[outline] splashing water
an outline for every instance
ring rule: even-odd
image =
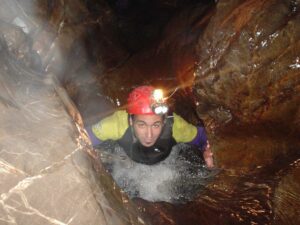
[[[131,198],[138,197],[150,201],[161,201],[182,203],[193,199],[199,192],[203,186],[207,184],[210,179],[215,175],[217,171],[208,170],[205,166],[199,151],[194,149],[190,146],[185,144],[179,144],[173,147],[170,155],[165,160],[154,165],[148,165],[137,163],[131,160],[117,143],[109,141],[101,145],[100,150],[101,160],[116,182]]]

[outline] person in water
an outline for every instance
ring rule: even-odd
[[[119,110],[90,127],[86,128],[93,146],[96,146],[107,140],[113,140],[117,141],[131,159],[136,162],[151,165],[159,162],[167,158],[171,151],[173,146],[179,143],[187,143],[196,146],[202,152],[204,160],[208,168],[214,167],[213,158],[213,154],[209,145],[204,127],[199,126],[195,126],[187,122],[181,117],[175,113],[168,114],[168,107],[162,94],[162,91],[151,86],[141,86],[136,88],[129,94],[127,108],[126,110]]]

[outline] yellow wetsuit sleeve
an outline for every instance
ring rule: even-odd
[[[197,134],[197,130],[196,126],[193,125],[184,120],[183,118],[178,115],[174,113],[173,114],[174,118],[173,129],[172,127],[173,136],[177,143],[178,142],[182,142],[187,143],[185,142],[190,142],[195,138]]]
[[[124,134],[129,125],[128,124],[128,115],[126,111],[124,110],[119,110],[121,111],[117,111],[111,115],[103,119],[94,125],[92,127],[92,131],[95,136],[99,139],[103,141],[111,139],[112,140],[117,140],[121,138]]]

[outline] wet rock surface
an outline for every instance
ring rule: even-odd
[[[299,172],[294,167],[299,158],[300,141],[299,136],[300,71],[299,66],[299,29],[300,13],[299,2],[295,1],[219,1],[214,15],[200,37],[197,45],[198,59],[195,73],[194,88],[197,105],[197,111],[206,124],[218,166],[223,168],[223,172],[208,189],[208,193],[203,193],[189,206],[178,208],[184,210],[183,214],[193,211],[188,217],[191,224],[197,224],[196,219],[202,218],[202,224],[219,224],[223,223],[236,224],[293,224],[299,219],[297,197],[299,182],[295,179],[293,184],[286,181]],[[219,220],[214,217],[203,215],[193,218],[203,207],[210,208],[208,215],[220,215]],[[180,224],[183,223],[176,213],[171,217]],[[290,206],[292,210],[282,210],[283,202]],[[174,212],[168,209],[169,215]],[[287,192],[285,196],[283,189]]]
[[[216,10],[217,16],[213,18],[198,43],[198,51],[199,59],[196,74],[196,91],[202,111],[207,113],[220,123],[228,122],[233,118],[243,123],[277,122],[290,128],[299,129],[299,125],[295,120],[298,114],[299,92],[299,3],[295,1],[248,1],[244,2],[234,1],[224,2],[220,1]]]
[[[299,213],[298,208],[299,210],[299,201],[295,201],[295,199],[299,199],[299,193],[300,195],[299,188],[299,160],[293,163],[287,174],[285,174],[276,189],[274,196],[275,213],[276,215],[274,224],[297,224],[300,222]]]
[[[82,121],[78,111],[54,75],[35,72],[29,67],[9,49],[6,42],[2,40],[0,46],[1,50],[0,57],[0,135],[1,139],[0,150],[0,172],[1,176],[0,187],[0,224],[146,224],[124,194],[121,193],[95,156],[84,131]]]
[[[300,96],[299,55],[300,49],[299,40],[300,30],[299,21],[300,17],[298,1],[248,1],[244,2],[236,1],[219,1],[216,10],[216,16],[212,18],[203,35],[199,40],[197,48],[199,58],[197,70],[195,74],[195,91],[199,105],[197,109],[205,121],[216,140],[214,144],[219,165],[228,168],[239,168],[240,172],[249,172],[258,167],[271,163],[276,158],[299,150],[299,108]]]

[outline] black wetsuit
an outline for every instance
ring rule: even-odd
[[[152,165],[161,161],[168,157],[171,151],[173,146],[176,145],[176,142],[172,135],[173,118],[167,118],[165,124],[159,137],[153,146],[149,147],[146,147],[141,144],[134,135],[134,132],[132,126],[128,127],[125,133],[122,137],[118,142],[123,149],[126,153],[133,161],[149,165]]]

